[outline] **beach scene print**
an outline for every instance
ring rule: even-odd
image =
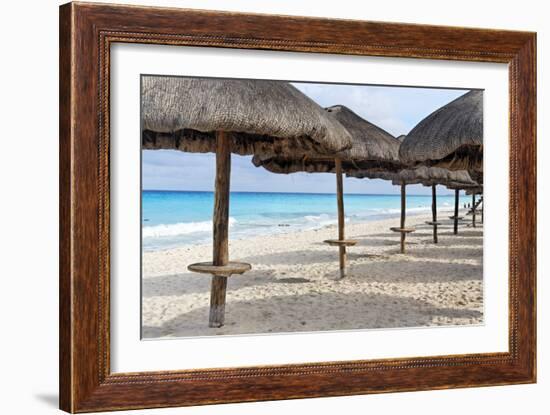
[[[141,229],[142,262],[141,285],[142,322],[141,333],[143,340],[206,336],[483,325],[483,90],[389,86],[143,75],[141,81],[141,150],[142,154]]]

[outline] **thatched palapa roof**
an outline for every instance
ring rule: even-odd
[[[475,181],[481,185],[483,184],[483,172],[482,170],[470,169],[468,172],[471,178]]]
[[[333,115],[340,124],[344,126],[351,136],[353,145],[348,149],[339,152],[334,156],[326,156],[313,151],[290,154],[275,157],[265,156],[255,156],[252,161],[257,167],[261,166],[272,172],[285,174],[297,172],[335,172],[335,157],[341,159],[344,172],[360,169],[395,170],[400,167],[398,155],[399,141],[386,131],[364,119],[348,108],[342,105],[337,105],[325,109],[328,113]]]
[[[228,131],[232,141],[232,152],[243,155],[250,154],[283,154],[306,150],[330,154],[350,147],[351,139],[346,130],[313,101],[288,83],[278,81],[149,76],[143,76],[141,93],[142,103],[142,149],[174,149],[191,152],[214,152],[216,148],[215,131]]]
[[[483,90],[472,90],[437,110],[421,121],[407,136],[400,147],[399,154],[402,161],[409,165],[415,165],[420,163],[430,166],[443,167],[454,170],[472,170],[483,171]]]
[[[475,194],[476,195],[483,194],[483,187],[481,186],[479,187],[470,188],[466,189],[466,194],[469,195]]]
[[[440,184],[444,185],[452,183],[459,183],[465,186],[477,186],[478,184],[473,180],[471,178],[467,171],[462,170],[458,171],[451,171],[446,169],[435,167],[430,168],[423,166],[415,169],[408,169],[402,170],[392,182],[395,184],[420,184],[427,185]]]
[[[482,191],[483,186],[476,182],[475,184],[459,182],[451,182],[444,184],[448,189],[469,190],[474,190],[478,191],[478,190]]]
[[[394,172],[378,170],[357,170],[359,171],[354,171],[346,173],[347,177],[361,178],[376,179],[380,179],[384,180],[391,181],[397,176],[398,172]]]
[[[470,176],[467,171],[452,171],[442,168],[421,166],[414,169],[405,169],[395,173],[390,172],[364,171],[351,172],[346,175],[349,177],[391,180],[394,185],[408,184],[421,184],[428,186],[435,184],[447,185],[448,184],[459,185],[463,188],[473,186],[480,186]]]

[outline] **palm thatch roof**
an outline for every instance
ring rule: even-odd
[[[401,167],[398,155],[399,141],[386,131],[364,119],[348,108],[342,105],[337,105],[325,109],[328,113],[333,115],[338,122],[346,128],[352,139],[352,146],[348,149],[339,152],[334,156],[327,156],[314,151],[304,152],[298,152],[274,157],[257,155],[253,157],[253,162],[256,167],[262,166],[271,172],[285,174],[297,172],[307,172],[314,173],[335,171],[335,158],[341,159],[343,171],[350,171],[364,169],[374,169],[382,171],[394,171]]]
[[[391,180],[394,185],[409,184],[422,184],[426,186],[437,184],[448,185],[446,184],[459,185],[463,188],[480,185],[470,177],[467,171],[452,171],[442,168],[421,166],[414,169],[405,169],[394,173],[390,172],[364,171],[351,172],[346,175],[349,177]]]
[[[141,93],[142,103],[142,149],[175,149],[190,152],[214,152],[216,148],[215,135],[217,131],[226,131],[231,138],[232,152],[243,155],[250,154],[283,154],[306,150],[329,154],[351,147],[351,138],[344,128],[311,99],[286,82],[263,80],[250,80],[149,76],[143,76]]]
[[[474,169],[469,169],[468,172],[473,180],[480,184],[481,186],[483,183],[483,171],[478,170]]]
[[[341,105],[337,105],[326,108],[326,111],[334,115],[337,120],[343,125],[350,134],[352,139],[352,146],[348,149],[340,152],[339,157],[344,160],[365,160],[386,162],[399,163],[399,148],[400,142],[390,134],[376,125],[364,119],[345,106]]]
[[[380,179],[384,180],[391,181],[397,176],[398,172],[385,171],[379,170],[359,170],[346,173],[347,177],[361,178],[376,179]]]
[[[476,195],[483,194],[483,187],[481,186],[477,187],[475,187],[466,189],[466,194],[469,195],[475,194]]]
[[[472,184],[460,182],[450,182],[448,183],[443,183],[443,185],[449,189],[467,190],[471,190],[482,189],[482,187],[479,183]]]
[[[435,111],[420,122],[407,136],[400,147],[399,154],[402,161],[409,165],[415,165],[420,163],[430,166],[444,167],[453,170],[468,170],[483,171],[483,91],[477,90],[472,90]]]
[[[399,172],[398,176],[393,180],[393,184],[422,184],[424,185],[456,183],[465,186],[479,186],[476,182],[472,180],[468,172],[463,170],[453,171],[437,167],[428,167],[422,166],[415,169],[406,169]]]

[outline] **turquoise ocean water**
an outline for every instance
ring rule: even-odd
[[[296,193],[232,192],[230,196],[230,239],[239,239],[259,235],[266,235],[320,228],[337,222],[336,195],[330,194]],[[142,191],[142,247],[147,251],[165,249],[191,244],[207,243],[211,241],[212,215],[214,196],[212,192],[189,191],[148,191]],[[400,216],[400,195],[344,194],[346,223],[355,223]],[[407,215],[429,212],[431,208],[431,196],[407,195]],[[454,203],[454,195],[438,195],[438,209],[452,210]],[[471,201],[470,197],[460,196],[460,207]]]

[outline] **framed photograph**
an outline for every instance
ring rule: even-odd
[[[60,7],[60,407],[69,413],[528,383],[536,381],[536,106],[536,34],[525,32],[82,3],[70,3]]]

